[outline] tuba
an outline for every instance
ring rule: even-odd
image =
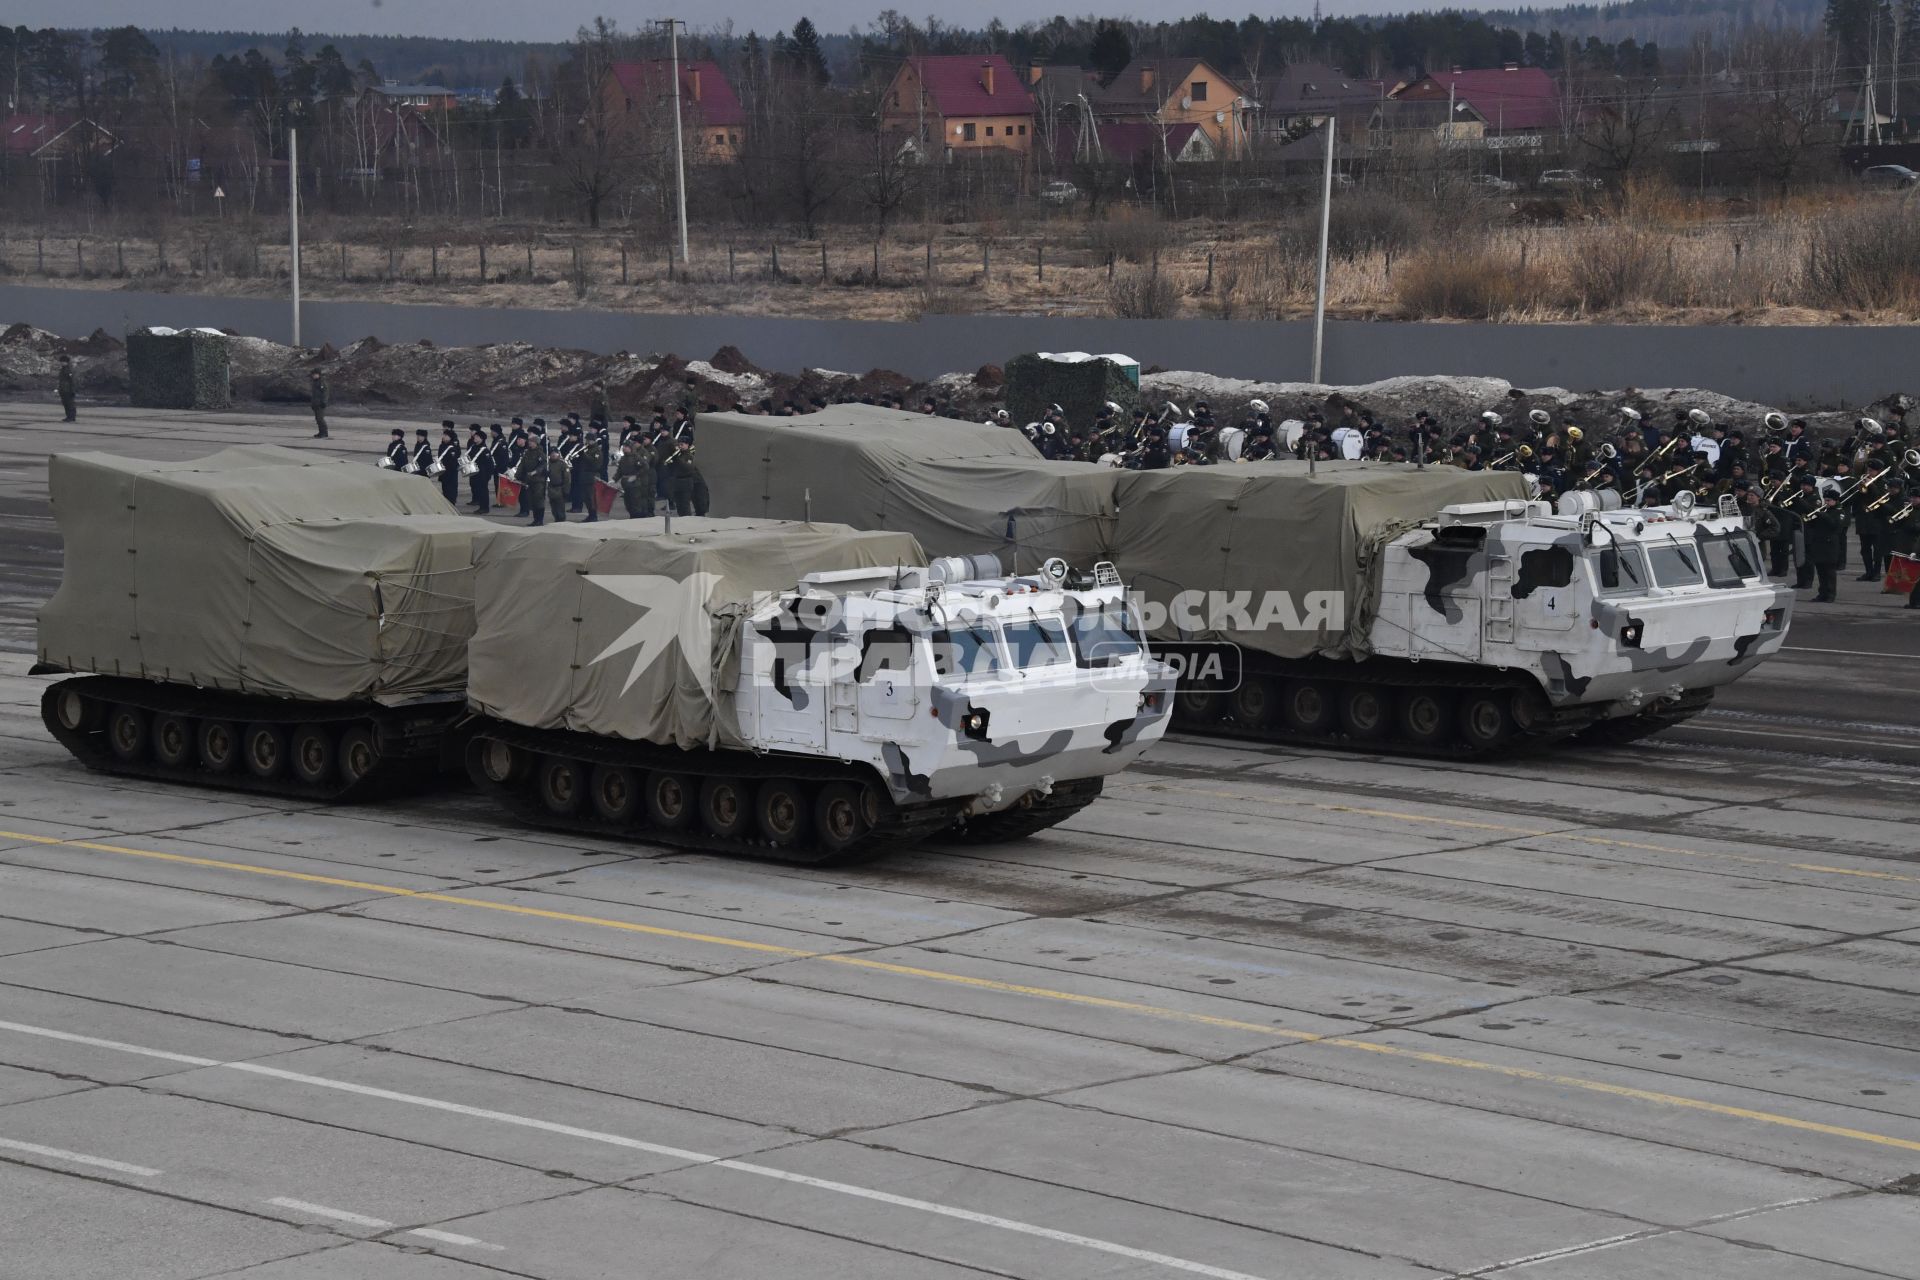
[[[1783,436],[1786,432],[1788,425],[1785,415],[1777,411],[1770,411],[1764,416],[1763,423],[1766,434],[1771,437]]]

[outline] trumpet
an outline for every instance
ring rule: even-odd
[[[1867,513],[1875,511],[1892,500],[1895,495],[1893,490],[1889,489],[1868,502],[1862,510]]]
[[[1889,517],[1887,523],[1889,527],[1910,518],[1916,509],[1911,503]]]

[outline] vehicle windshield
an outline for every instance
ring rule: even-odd
[[[1140,653],[1141,648],[1129,609],[1124,601],[1116,600],[1083,609],[1072,621],[1072,630],[1080,664],[1085,667],[1111,666]]]
[[[1006,624],[1005,632],[1013,664],[1022,669],[1041,668],[1073,662],[1073,657],[1064,625],[1058,618],[1042,618],[1036,615],[1025,621]]]
[[[1643,592],[1649,584],[1645,562],[1639,549],[1629,545],[1600,548],[1595,555],[1595,566],[1601,594],[1637,594]]]
[[[1750,533],[1743,530],[1707,536],[1699,542],[1707,578],[1712,587],[1722,589],[1739,587],[1762,576],[1761,563],[1757,545]]]
[[[1703,580],[1698,554],[1693,546],[1670,543],[1651,545],[1648,550],[1655,581],[1659,586],[1668,588],[1700,585]]]
[[[955,627],[935,632],[932,638],[934,670],[937,679],[961,680],[993,674],[1002,668],[1001,652],[992,623],[983,619],[962,627]]]

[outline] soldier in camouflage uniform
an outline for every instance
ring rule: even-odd
[[[571,469],[562,452],[565,440],[564,435],[559,443],[547,451],[545,457],[547,498],[550,511],[556,523],[566,522]]]
[[[547,505],[548,470],[544,435],[536,435],[530,439],[514,470],[513,477],[521,486],[522,508],[532,514],[532,524],[537,527],[544,523]]]
[[[310,373],[309,394],[310,407],[317,429],[313,438],[328,438],[328,426],[325,415],[329,404],[330,396],[328,384],[323,371],[316,369]]]
[[[630,519],[653,516],[655,503],[655,484],[651,459],[644,444],[637,437],[628,441],[617,466],[616,480],[621,492],[626,512]]]

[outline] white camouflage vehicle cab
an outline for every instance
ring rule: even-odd
[[[1113,565],[1101,563],[1089,574],[1074,574],[1062,560],[1049,561],[1038,574],[1007,578],[993,555],[939,558],[926,568],[817,571],[746,619],[734,702],[741,735],[753,750],[831,758],[868,768],[898,806],[956,805],[962,832],[977,838],[1008,838],[1060,821],[1098,795],[1101,779],[1126,767],[1164,733],[1170,709],[1172,673],[1149,656]]]
[[[1623,510],[1603,508],[1599,496],[1582,492],[1563,496],[1559,512],[1541,500],[1455,505],[1390,542],[1384,551],[1380,595],[1371,633],[1374,654],[1429,664],[1461,664],[1524,676],[1504,727],[1495,715],[1464,707],[1459,728],[1466,735],[1577,729],[1602,740],[1625,741],[1659,730],[1703,709],[1718,687],[1734,680],[1783,646],[1794,593],[1766,580],[1762,550],[1729,499],[1714,509],[1696,507],[1687,494],[1674,506]]]

